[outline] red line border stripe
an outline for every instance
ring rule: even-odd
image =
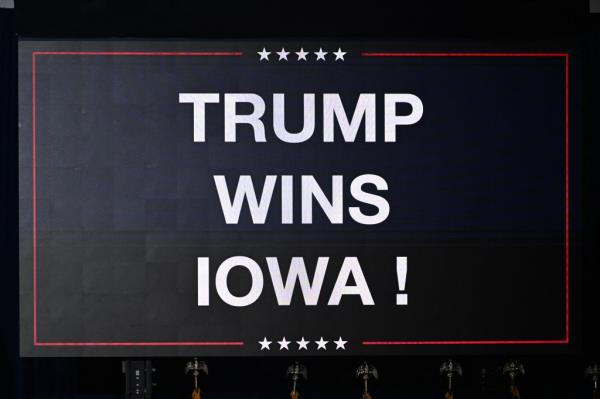
[[[150,52],[128,51],[34,51],[33,55],[93,55],[130,56],[242,56],[243,52]]]
[[[431,341],[363,341],[361,345],[370,346],[401,345],[541,345],[562,345],[570,343],[570,269],[569,234],[570,225],[569,216],[569,102],[569,54],[561,52],[555,53],[494,53],[488,52],[472,53],[426,52],[422,53],[414,52],[362,52],[360,56],[367,57],[508,57],[553,57],[564,58],[565,62],[565,338],[558,340],[497,340]]]
[[[563,344],[568,343],[568,341],[562,340],[485,340],[477,341],[474,340],[470,341],[363,341],[362,344],[366,346],[375,346],[398,345],[522,345],[545,344]]]
[[[33,246],[32,250],[33,262],[33,340],[34,346],[38,344],[37,335],[37,217],[36,184],[36,172],[37,168],[36,163],[36,53],[34,52],[32,56],[32,191],[33,221]]]
[[[406,52],[362,52],[360,56],[367,57],[568,57],[568,53],[463,53],[457,53],[435,52],[428,53]]]
[[[188,346],[244,346],[244,342],[240,341],[197,341],[195,342],[50,342],[38,343],[37,346],[56,347],[65,347],[72,346],[70,347],[89,346],[115,347],[136,346],[154,346],[159,347]]]
[[[569,214],[570,210],[569,193],[570,193],[569,178],[570,149],[569,144],[569,115],[570,111],[569,106],[569,55],[565,53],[565,261],[566,269],[565,273],[566,317],[566,326],[565,339],[568,344],[570,337],[570,254],[569,248],[570,236],[570,218]]]

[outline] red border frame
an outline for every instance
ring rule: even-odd
[[[559,57],[565,59],[565,295],[566,299],[565,310],[565,338],[558,340],[513,340],[411,341],[362,341],[363,346],[412,345],[533,345],[541,344],[545,345],[568,344],[570,340],[570,296],[569,225],[569,53],[470,53],[448,52],[427,53],[391,52],[362,52],[361,57]],[[181,342],[38,342],[37,327],[37,228],[36,167],[36,55],[80,55],[143,56],[242,56],[243,52],[162,52],[108,51],[32,51],[32,155],[33,177],[32,181],[33,213],[33,346],[60,347],[160,347],[185,346],[244,346],[244,341],[203,341]]]
[[[51,347],[160,347],[187,346],[244,346],[244,341],[202,341],[180,342],[39,342],[37,331],[37,237],[36,184],[36,56],[41,55],[88,55],[97,56],[106,55],[129,56],[240,56],[244,53],[238,52],[126,52],[72,51],[32,51],[32,127],[33,189],[32,193],[33,201],[33,343],[34,347],[40,346]]]
[[[565,338],[557,340],[481,340],[411,341],[363,341],[362,344],[366,346],[407,345],[540,345],[562,345],[569,344],[570,340],[570,282],[569,277],[570,273],[569,238],[569,53],[463,53],[436,52],[426,53],[392,52],[363,52],[360,56],[367,57],[557,57],[565,59]]]

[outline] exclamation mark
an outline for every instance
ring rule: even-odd
[[[407,257],[397,257],[396,260],[397,275],[398,281],[399,291],[401,292],[405,291],[406,282],[407,274]],[[396,305],[408,305],[408,295],[405,293],[398,293],[396,296]]]

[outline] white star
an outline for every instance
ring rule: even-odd
[[[336,350],[341,349],[345,350],[345,344],[348,342],[343,340],[342,339],[341,335],[337,341],[333,341],[336,345]]]
[[[299,52],[295,52],[295,55],[296,53],[298,57],[298,61],[301,60],[307,60],[306,57],[309,53],[304,51],[302,47]]]
[[[329,341],[325,341],[321,336],[319,341],[313,341],[318,345],[317,350],[323,349],[325,350],[327,349],[326,346]]]
[[[335,61],[340,60],[344,61],[344,55],[348,52],[344,52],[340,49],[342,48],[338,48],[338,51],[332,53],[336,56]]]
[[[279,55],[279,61],[284,60],[288,61],[287,60],[287,57],[289,53],[288,51],[287,53],[283,47],[280,52],[277,52],[275,53]]]
[[[314,53],[317,57],[317,61],[320,60],[326,61],[325,60],[325,55],[329,53],[323,51],[321,47],[318,52],[314,52]]]
[[[269,60],[268,56],[272,53],[265,50],[267,49],[263,47],[262,51],[256,53],[260,55],[260,61],[265,60]]]
[[[308,349],[307,346],[308,345],[310,341],[305,340],[303,336],[300,341],[296,341],[298,345],[298,349],[300,350],[303,349],[307,350]]]
[[[258,342],[261,346],[261,351],[265,349],[268,350],[270,350],[270,345],[272,342],[273,341],[268,341],[266,337],[263,337],[265,338],[261,341],[258,341]]]
[[[289,350],[288,344],[289,345],[291,341],[287,341],[285,337],[283,337],[281,341],[277,341],[277,342],[280,346],[280,350],[283,350],[285,348],[287,350]]]

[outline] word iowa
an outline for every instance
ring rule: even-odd
[[[243,307],[251,305],[259,299],[265,288],[265,279],[262,268],[254,259],[243,256],[234,256],[224,260],[217,268],[214,280],[216,291],[220,299],[225,303],[234,307]],[[329,257],[319,257],[312,278],[309,277],[303,257],[292,257],[286,277],[283,277],[278,258],[274,257],[265,257],[266,262],[278,306],[290,306],[296,285],[299,285],[304,304],[308,306],[315,306],[319,304],[323,284],[329,263]],[[358,296],[363,306],[375,305],[372,295],[357,257],[346,257],[338,271],[336,281],[327,301],[327,306],[338,306],[344,296]],[[210,296],[211,288],[210,258],[206,257],[198,257],[198,306],[210,306],[211,300]],[[237,267],[250,275],[251,282],[250,287],[246,293],[233,293],[228,284],[230,272]]]
[[[339,126],[343,141],[350,142],[357,140],[360,128],[364,120],[364,142],[376,142],[376,93],[360,93],[351,115],[347,114],[339,94],[335,93],[324,93],[322,97],[322,122],[323,142],[334,142],[335,125]],[[224,142],[237,142],[237,125],[251,125],[255,142],[266,142],[264,115],[267,105],[262,96],[252,93],[225,93],[223,97],[224,129]],[[285,93],[274,93],[271,100],[273,133],[284,143],[303,143],[313,136],[316,126],[316,97],[314,93],[303,93],[303,127],[295,131],[290,131],[286,126],[286,118]],[[423,116],[423,103],[417,96],[407,93],[385,93],[383,100],[384,142],[396,142],[396,126],[416,124]],[[206,142],[207,104],[221,104],[221,97],[220,93],[179,93],[179,103],[193,103],[194,142]],[[410,105],[411,111],[407,114],[398,114],[398,104]],[[243,105],[245,109],[251,108],[251,112],[238,113],[238,105]]]

